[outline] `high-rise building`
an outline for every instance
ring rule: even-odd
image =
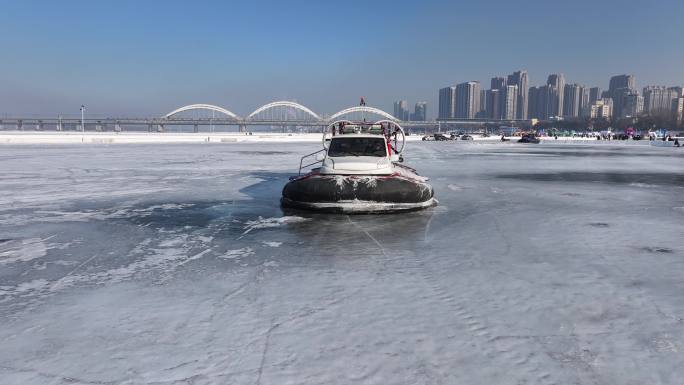
[[[542,87],[542,101],[544,102],[543,109],[545,119],[549,119],[553,117],[558,117],[562,111],[562,93],[556,85],[547,85]]]
[[[570,118],[578,117],[580,112],[581,97],[582,87],[577,84],[569,84],[564,86],[563,109],[563,116]]]
[[[579,94],[579,101],[578,116],[584,116],[584,112],[588,107],[590,103],[589,102],[589,88],[588,88],[584,86],[580,86]]]
[[[531,87],[529,90],[529,95],[528,118],[533,119],[539,119],[546,120],[558,116],[558,106],[559,98],[558,91],[555,85],[547,85],[537,87]]]
[[[490,83],[490,90],[488,90],[486,95],[487,103],[487,109],[485,113],[488,118],[493,119],[503,119],[504,96],[506,92],[507,78],[505,77],[492,77]]]
[[[492,77],[491,80],[490,85],[490,89],[503,89],[507,84],[507,79],[504,77]]]
[[[611,92],[618,89],[625,88],[632,90],[636,90],[635,75],[630,75],[625,74],[621,75],[612,76],[609,83],[609,92]]]
[[[528,118],[533,119],[539,119],[538,104],[538,97],[539,87],[530,87],[528,91]]]
[[[521,70],[522,71],[517,71],[512,74],[508,75],[507,80],[507,85],[516,85],[518,88],[518,93],[516,103],[516,119],[527,119],[528,111],[528,101],[529,97],[528,93],[529,89],[528,84],[528,76],[527,71]]]
[[[480,90],[480,109],[477,115],[478,118],[488,118],[487,112],[488,108],[488,97],[487,90]]]
[[[648,86],[643,88],[644,108],[644,113],[653,114],[664,113],[669,114],[672,109],[672,101],[680,97],[680,91],[674,87],[656,86]]]
[[[439,96],[438,119],[447,119],[455,117],[456,105],[456,87],[452,86],[450,87],[446,87],[439,90]]]
[[[637,93],[635,79],[634,75],[622,74],[624,75],[618,75],[611,77],[609,84],[609,89],[606,96],[610,97],[613,101],[613,116],[618,117],[624,117],[629,115],[624,110],[627,101],[626,100],[628,96]]]
[[[487,101],[486,110],[486,117],[490,119],[501,119],[501,112],[500,108],[501,104],[501,89],[491,89],[486,91],[486,97]]]
[[[591,104],[595,102],[601,98],[602,96],[602,91],[600,87],[593,87],[589,89],[589,104]]]
[[[678,98],[673,100],[672,103],[672,108],[673,116],[677,123],[677,124],[681,124],[684,120],[684,97],[680,97]]]
[[[609,91],[609,96],[613,101],[613,116],[617,118],[621,118],[630,115],[625,112],[625,108],[627,101],[627,97],[634,94],[634,91],[628,88],[620,88]]]
[[[503,89],[504,91],[500,99],[502,103],[500,108],[501,114],[501,118],[507,120],[512,120],[516,119],[517,113],[518,90],[518,86],[509,84]]]
[[[624,96],[623,100],[622,113],[619,117],[637,117],[642,113],[644,104],[644,98],[637,93],[629,93]]]
[[[475,119],[480,109],[480,83],[477,81],[470,81],[456,85],[456,118],[469,119]]]
[[[394,115],[397,119],[405,121],[409,120],[409,117],[408,102],[405,100],[394,101]]]
[[[563,74],[559,73],[557,74],[550,74],[547,80],[547,85],[555,87],[555,94],[554,99],[551,100],[551,106],[550,116],[563,116],[563,102],[565,82]]]
[[[597,100],[590,104],[589,108],[587,110],[587,116],[593,119],[600,118],[611,119],[612,115],[612,110],[613,104],[612,99],[608,98],[603,98]]]
[[[410,115],[410,120],[413,121],[426,121],[426,109],[427,103],[425,102],[417,102],[415,105],[413,114]]]

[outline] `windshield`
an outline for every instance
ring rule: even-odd
[[[363,137],[359,138],[349,137],[343,137],[341,138],[333,138],[328,151],[328,156],[332,157],[353,156],[360,156],[383,157],[387,155],[385,144],[383,138],[371,138]]]

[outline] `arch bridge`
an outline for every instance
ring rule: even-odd
[[[238,115],[224,108],[217,106],[209,104],[191,104],[176,109],[163,116],[164,119],[169,119],[185,112],[190,111],[205,111],[218,112],[227,116],[230,118],[237,120],[241,119]]]
[[[260,120],[274,120],[274,118],[279,118],[283,120],[306,120],[323,121],[323,119],[317,114],[307,107],[296,102],[284,101],[276,101],[263,105],[248,115],[246,119],[255,121]]]
[[[537,119],[523,120],[466,119],[442,119],[438,121],[402,121],[382,109],[365,105],[346,108],[329,115],[322,115],[297,102],[280,100],[265,104],[243,117],[224,107],[208,103],[191,104],[177,108],[159,117],[143,117],[139,118],[121,117],[63,116],[39,117],[5,116],[0,118],[0,130],[22,130],[31,129],[42,131],[49,127],[59,131],[65,130],[86,131],[122,131],[130,127],[137,130],[145,126],[148,131],[164,131],[169,128],[182,131],[183,127],[194,126],[194,131],[199,132],[199,126],[209,126],[211,132],[216,127],[238,126],[240,131],[246,131],[247,126],[268,126],[290,130],[308,128],[322,128],[334,121],[342,119],[355,121],[364,120],[370,122],[385,120],[396,122],[406,128],[421,128],[427,131],[485,129],[506,125],[527,128],[533,127]]]
[[[346,108],[326,117],[318,114],[309,108],[299,103],[291,101],[276,101],[266,104],[256,109],[244,118],[223,107],[210,104],[192,104],[180,107],[164,115],[160,118],[170,122],[189,119],[184,117],[184,113],[189,112],[207,111],[221,114],[217,117],[203,118],[218,121],[232,120],[239,123],[254,124],[274,122],[281,123],[291,122],[296,123],[305,123],[317,125],[326,124],[341,118],[358,119],[358,120],[375,118],[399,121],[396,117],[376,107],[364,106],[357,106]]]

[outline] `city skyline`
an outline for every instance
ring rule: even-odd
[[[480,81],[470,81],[440,88],[438,92],[438,120],[458,119],[513,120],[521,120],[532,119],[543,120],[600,118],[611,119],[635,118],[646,115],[668,119],[675,125],[681,124],[684,119],[684,88],[680,85],[646,85],[640,91],[637,87],[636,77],[632,74],[621,74],[610,76],[607,91],[601,91],[601,87],[567,82],[563,73],[553,73],[548,75],[546,84],[527,88],[529,78],[527,70],[518,70],[506,76],[495,75],[490,78],[490,89],[481,89]]]
[[[546,84],[526,88],[518,87],[518,84],[529,84],[528,71],[523,69],[504,76],[494,75],[489,81],[490,89],[485,88],[480,81],[472,80],[439,89],[440,93],[450,88],[452,108],[451,116],[442,116],[438,113],[441,109],[441,98],[435,103],[434,116],[427,113],[429,101],[416,100],[413,112],[408,108],[409,102],[406,98],[392,101],[393,108],[380,108],[400,119],[420,121],[434,119],[456,118],[465,119],[525,120],[535,106],[525,108],[520,106],[530,104],[530,98],[535,101],[534,88],[543,91],[545,87],[554,85],[559,90],[553,97],[559,99],[550,108],[546,116],[542,113],[532,114],[541,116],[528,117],[542,120],[554,117],[583,117],[583,108],[589,108],[591,104],[606,98],[615,99],[621,97],[615,95],[616,89],[628,91],[626,96],[637,96],[638,108],[631,116],[635,116],[642,112],[646,113],[668,109],[677,109],[677,105],[668,103],[674,99],[684,97],[684,86],[676,84],[665,85],[659,84],[642,85],[637,83],[635,74],[612,75],[606,83],[608,87],[604,92],[602,87],[575,83],[567,83],[563,72],[548,74]],[[476,87],[474,91],[460,91],[470,93],[468,100],[459,107],[457,98],[459,87]],[[563,99],[568,99],[571,94],[575,104],[564,103]],[[611,106],[611,112],[619,116],[620,111]],[[501,91],[501,95],[490,95],[490,91]],[[0,112],[0,116],[10,117],[11,114]],[[47,116],[39,113],[26,116]],[[574,93],[569,93],[569,87],[575,88]],[[520,90],[528,89],[530,95]],[[492,100],[498,100],[494,107]],[[288,101],[299,102],[296,98]],[[397,103],[403,103],[400,107]]]
[[[376,2],[314,3],[304,2],[239,4],[205,1],[193,6],[182,2],[144,2],[124,1],[112,4],[77,1],[62,3],[26,1],[5,1],[0,19],[0,39],[5,51],[0,66],[0,114],[78,114],[80,105],[87,104],[89,114],[104,115],[155,116],[189,103],[209,103],[224,106],[239,114],[250,113],[250,108],[275,100],[294,100],[324,114],[357,104],[362,95],[369,104],[391,112],[394,100],[427,101],[429,118],[437,117],[438,88],[474,80],[484,89],[493,74],[509,74],[522,67],[528,71],[528,85],[542,85],[549,73],[562,73],[573,83],[608,89],[607,78],[618,73],[635,74],[640,86],[684,84],[679,64],[684,61],[678,24],[684,3],[668,0],[645,7],[635,1],[606,1],[598,4],[583,0],[566,5],[534,0],[523,6],[508,2],[454,4],[446,1],[429,1],[416,8],[404,2]],[[611,44],[591,45],[586,43],[602,37]],[[340,24],[339,14],[354,13]],[[389,27],[380,28],[378,20],[386,20]],[[463,34],[464,30],[477,30],[476,34]],[[406,49],[396,49],[398,39]]]
[[[600,87],[593,87],[582,84],[567,82],[563,73],[553,73],[548,75],[546,84],[526,88],[528,81],[528,74],[526,70],[519,70],[506,76],[495,75],[490,80],[490,89],[480,89],[480,81],[471,81],[441,88],[438,93],[438,119],[463,119],[518,120],[534,119],[541,120],[598,118],[616,119],[635,118],[644,115],[667,117],[680,124],[684,118],[682,111],[684,103],[684,88],[680,85],[646,85],[640,91],[637,87],[636,77],[632,74],[618,74],[610,77],[608,89],[602,92]]]

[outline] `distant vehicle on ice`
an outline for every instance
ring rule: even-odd
[[[452,140],[454,139],[450,136],[447,136],[443,134],[439,133],[435,133],[434,136],[434,140],[439,141],[443,141]]]
[[[451,140],[451,139],[443,134],[437,133],[436,134],[428,135],[424,135],[422,138],[423,141],[440,141]]]
[[[536,144],[540,143],[540,140],[533,134],[524,134],[518,141],[518,143],[532,143]]]

